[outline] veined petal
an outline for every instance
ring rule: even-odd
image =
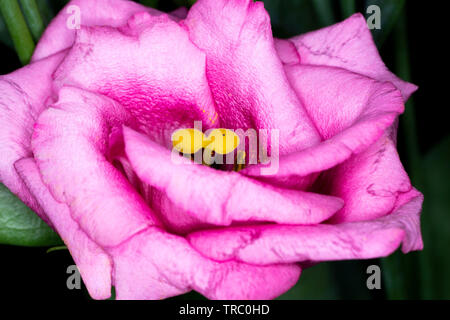
[[[274,38],[274,42],[275,48],[280,59],[284,64],[297,64],[301,62],[301,58],[295,46],[291,41],[283,39],[280,39]]]
[[[199,231],[189,235],[188,239],[192,246],[204,255],[218,261],[236,260],[254,264],[266,264],[311,261],[320,261],[354,259],[367,259],[388,256],[403,242],[402,249],[404,253],[414,250],[420,250],[423,246],[420,230],[419,216],[424,196],[414,189],[400,197],[399,202],[391,214],[371,221],[349,222],[335,225],[321,224],[314,226],[288,226],[279,225],[238,227],[213,230]]]
[[[301,271],[300,267],[295,264],[272,265],[266,266],[254,266],[233,261],[227,262],[215,262],[204,257],[192,248],[184,238],[169,234],[155,227],[151,227],[133,237],[128,241],[115,248],[109,250],[114,257],[114,264],[115,268],[114,281],[118,299],[161,299],[184,293],[193,289],[210,299],[273,299],[286,291],[296,283]]]
[[[116,0],[71,0],[59,13],[52,21],[46,29],[36,47],[31,61],[39,60],[62,50],[70,48],[73,44],[75,39],[77,30],[82,26],[105,26],[118,27],[126,23],[129,18],[134,14],[140,12],[147,12],[155,16],[164,14],[156,10],[149,8],[132,1]]]
[[[391,83],[377,81],[366,77],[340,68],[302,65],[286,65],[286,73],[293,87],[304,104],[307,111],[324,141],[303,151],[296,152],[280,157],[278,174],[262,178],[273,182],[282,181],[286,185],[295,185],[304,180],[311,174],[329,169],[365,150],[379,139],[382,135],[393,123],[398,115],[404,111],[404,105],[401,94]],[[261,169],[264,165],[254,165],[242,170],[244,174],[257,177],[261,176]]]
[[[282,63],[275,49],[268,13],[264,10],[263,3],[250,0],[200,0],[195,3],[182,23],[189,31],[190,38],[206,55],[206,73],[222,125],[231,129],[276,129],[280,131],[280,153],[284,154],[309,147],[318,143],[320,138],[313,124],[286,78]]]
[[[161,191],[173,202],[177,209],[195,217],[201,222],[219,225],[229,225],[234,221],[268,221],[280,223],[299,224],[316,224],[328,219],[331,215],[342,207],[343,202],[338,198],[295,190],[290,190],[278,188],[258,182],[234,172],[220,171],[204,166],[195,164],[188,159],[174,155],[178,159],[173,159],[170,152],[141,134],[136,132],[129,128],[124,128],[124,137],[126,154],[134,170],[141,180]]]
[[[38,115],[45,108],[45,102],[51,95],[52,79],[51,75],[64,57],[65,53],[60,53],[40,61],[26,66],[10,74],[6,75],[0,76],[0,91],[1,91],[0,102],[0,181],[4,184],[25,203],[36,212],[45,220],[48,221],[34,198],[18,176],[14,168],[14,163],[21,158],[31,156],[31,135],[34,123]]]
[[[83,27],[78,31],[76,40],[67,57],[55,73],[55,84],[56,88],[68,85],[77,87],[103,94],[121,103],[139,122],[142,130],[160,143],[168,147],[172,145],[170,138],[173,130],[184,126],[193,128],[195,120],[201,121],[205,129],[219,125],[205,72],[205,55],[190,42],[187,32],[166,16],[153,17],[146,13],[139,13],[129,19],[127,25],[120,29],[105,27]]]
[[[39,204],[46,213],[52,224],[68,248],[74,260],[86,286],[92,298],[97,299],[105,299],[110,297],[111,293],[111,287],[112,267],[110,259],[106,252],[86,235],[73,218],[67,205],[56,201],[42,181],[40,176],[39,171],[33,158],[25,158],[16,162],[15,166],[19,174],[37,200]]]
[[[381,58],[376,47],[364,16],[359,13],[357,13],[337,24],[318,30],[314,31],[289,39],[296,47],[301,58],[301,63],[304,64],[340,67],[372,78],[382,82],[387,81],[392,82],[402,93],[405,102],[413,92],[417,90],[417,86],[406,82],[400,79],[388,70]]]
[[[91,238],[102,247],[118,245],[136,233],[151,225],[157,224],[157,220],[142,198],[120,172],[105,157],[108,150],[108,139],[111,128],[133,123],[131,116],[121,105],[103,96],[71,87],[64,87],[59,93],[59,101],[42,113],[37,121],[33,135],[32,144],[35,159],[45,184],[57,201],[67,204],[74,218]]]
[[[330,219],[331,223],[339,223],[349,221],[359,221],[375,219],[390,213],[393,209],[397,202],[399,195],[410,191],[412,188],[409,178],[401,163],[394,143],[389,135],[385,135],[365,151],[352,157],[347,161],[327,172],[321,177],[324,185],[324,193],[341,197],[345,202],[345,206]]]

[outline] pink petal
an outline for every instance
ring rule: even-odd
[[[281,61],[285,64],[297,64],[301,62],[301,58],[297,51],[296,47],[295,46],[292,41],[281,39],[276,39],[275,37],[274,42],[275,48]]]
[[[282,181],[284,185],[298,185],[311,174],[329,169],[348,159],[353,155],[359,153],[378,140],[381,136],[393,123],[397,116],[403,112],[404,108],[403,102],[400,92],[390,83],[377,81],[339,68],[301,65],[290,65],[285,67],[289,80],[304,104],[307,111],[321,136],[325,141],[308,149],[280,157],[278,174],[272,177],[264,177],[274,182]],[[261,165],[254,165],[244,169],[242,173],[257,177],[261,175]]]
[[[412,187],[409,178],[400,161],[394,142],[386,135],[379,140],[365,151],[351,158],[342,164],[334,168],[322,176],[328,194],[337,196],[343,198],[345,202],[345,206],[330,219],[334,223],[338,223],[348,221],[354,221],[371,220],[385,215],[392,211],[400,194],[410,191]]]
[[[356,13],[342,22],[319,30],[310,32],[290,39],[295,45],[301,58],[302,64],[330,66],[340,67],[375,79],[382,82],[387,81],[392,82],[402,93],[405,102],[413,92],[416,91],[417,87],[400,79],[388,70],[384,64],[373,41],[371,34],[367,26],[366,20],[362,14]]]
[[[288,290],[297,282],[301,269],[295,264],[256,266],[235,262],[217,262],[207,259],[194,250],[184,238],[172,235],[155,228],[149,228],[118,247],[109,250],[114,257],[115,274],[114,279],[118,299],[161,299],[184,293],[193,289],[210,299],[273,299]]]
[[[139,120],[143,130],[155,140],[167,146],[171,146],[170,136],[173,130],[183,126],[193,127],[194,120],[203,121],[204,129],[218,124],[214,119],[216,115],[205,72],[205,55],[190,42],[187,32],[166,16],[153,17],[146,13],[139,13],[130,18],[127,25],[119,30],[108,27],[82,27],[77,34],[77,38],[67,57],[55,74],[55,86],[59,88],[65,85],[75,86],[103,94],[121,103],[135,117]]]
[[[148,12],[153,15],[163,14],[155,9],[148,8],[132,1],[116,0],[71,0],[59,13],[52,21],[46,29],[37,45],[32,58],[32,62],[38,60],[53,54],[57,52],[71,47],[75,40],[77,29],[72,26],[75,12],[73,9],[79,8],[80,25],[85,26],[106,26],[117,27],[123,25],[134,14],[140,12]]]
[[[4,184],[23,201],[40,215],[44,220],[48,221],[34,198],[18,176],[14,168],[14,163],[21,158],[31,156],[31,148],[30,144],[32,128],[37,116],[45,106],[45,102],[51,94],[51,75],[64,56],[63,52],[38,62],[26,66],[10,74],[1,76],[0,79],[0,88],[1,92],[0,101],[0,152],[1,156],[0,163],[0,181]]]
[[[158,145],[143,135],[128,128],[124,128],[125,150],[132,167],[141,180],[154,187],[167,196],[173,203],[177,211],[181,210],[187,215],[192,215],[202,222],[219,225],[229,225],[234,221],[270,221],[279,223],[298,224],[316,224],[325,220],[342,207],[343,202],[338,198],[317,194],[293,190],[282,189],[260,183],[252,180],[235,172],[221,171],[205,166],[194,164],[189,160],[175,154],[183,163],[177,164],[171,158],[171,152]]]
[[[42,181],[37,167],[35,161],[31,158],[25,158],[16,162],[15,165],[19,174],[46,213],[55,228],[67,246],[78,268],[86,286],[91,296],[95,299],[105,299],[110,297],[111,293],[111,277],[112,267],[109,256],[105,253],[106,252],[88,237],[83,231],[72,217],[68,206],[55,200],[47,188]]]
[[[126,123],[132,124],[130,116],[119,104],[102,96],[72,87],[65,87],[60,91],[58,102],[42,113],[36,124],[32,142],[34,155],[44,182],[57,201],[68,205],[73,217],[93,240],[101,246],[114,246],[124,241],[134,234],[157,222],[147,205],[124,177],[105,157],[110,129]]]
[[[314,126],[288,82],[276,50],[270,25],[270,20],[262,2],[254,2],[250,0],[198,0],[189,12],[188,17],[182,22],[189,31],[190,39],[202,50],[206,53],[206,72],[222,125],[231,129],[280,129],[280,153],[285,154],[295,150],[300,150],[316,144],[320,141]]]
[[[367,259],[386,256],[390,254],[403,242],[403,252],[422,249],[423,244],[421,239],[419,218],[423,197],[419,192],[414,189],[400,197],[402,201],[392,214],[370,221],[358,222],[349,222],[335,225],[321,224],[314,226],[290,226],[276,225],[229,228],[214,230],[199,231],[189,235],[188,239],[194,248],[207,257],[220,261],[224,261],[232,259],[254,264],[263,264],[284,263],[304,261],[319,261],[353,259]]]
[[[173,16],[181,20],[186,18],[188,13],[188,9],[185,7],[179,7],[179,8],[169,13]]]

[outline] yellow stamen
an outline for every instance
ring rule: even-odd
[[[236,162],[234,166],[234,171],[238,172],[244,168],[245,164],[246,152],[242,150],[239,150],[237,154],[237,157]]]
[[[239,144],[239,136],[231,130],[223,129],[215,129],[206,137],[200,130],[189,128],[187,129],[180,129],[175,131],[172,135],[172,143],[174,148],[180,152],[190,154],[195,153],[202,148],[209,149],[219,154],[228,154],[237,148]]]

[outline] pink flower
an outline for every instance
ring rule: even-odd
[[[72,0],[69,5],[79,7],[81,28],[67,28],[70,13],[64,8],[47,29],[37,47],[30,65],[0,78],[0,139],[1,143],[0,180],[57,231],[68,247],[93,298],[108,298],[114,284],[118,299],[159,299],[181,294],[193,289],[211,299],[264,299],[277,297],[296,283],[303,268],[320,261],[385,257],[401,246],[404,253],[422,248],[419,218],[423,197],[411,184],[396,152],[396,119],[404,111],[404,103],[417,87],[399,79],[386,68],[379,56],[363,17],[357,14],[338,24],[287,40],[273,39],[268,15],[262,3],[249,0],[199,0],[188,13],[182,11],[166,14],[123,0]],[[250,165],[241,171],[219,170],[204,165],[177,165],[172,162],[170,132],[183,127],[192,127],[194,121],[202,121],[204,128],[278,129],[280,134],[279,171],[271,176],[261,176],[262,164]]]

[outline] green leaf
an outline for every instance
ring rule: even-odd
[[[380,7],[381,15],[381,29],[373,29],[372,33],[375,42],[379,49],[390,34],[397,22],[404,8],[405,0],[367,0],[365,9],[371,5],[376,5]],[[365,15],[368,16],[367,12],[364,12]]]
[[[8,31],[3,19],[3,18],[0,14],[0,41],[7,46],[11,48],[14,48],[14,45]]]
[[[19,5],[17,0],[0,0],[0,11],[2,15],[10,35],[13,41],[16,52],[19,58],[23,65],[27,64],[31,57],[34,50],[34,43],[30,32],[26,23]]]
[[[424,250],[420,253],[422,259],[426,265],[426,270],[429,274],[429,280],[422,283],[423,294],[423,298],[428,299],[450,299],[450,248],[450,172],[450,135],[430,151],[426,156],[424,160],[424,166],[426,193],[425,191],[424,209],[422,215],[422,226],[424,241]]]
[[[42,220],[30,209],[14,195],[2,184],[0,184],[0,243],[4,244],[26,246],[49,246],[62,244],[61,238]]]
[[[42,18],[35,0],[20,0],[20,4],[31,32],[35,40],[38,41],[44,30],[44,26]]]

